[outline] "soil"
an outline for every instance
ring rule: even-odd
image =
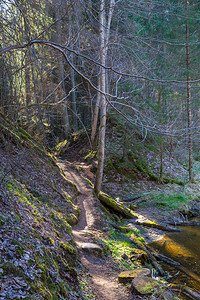
[[[104,258],[104,257],[98,255],[85,253],[81,248],[81,244],[94,242],[94,236],[98,236],[104,233],[99,229],[102,227],[100,213],[98,209],[98,204],[99,202],[97,198],[93,196],[93,192],[91,187],[87,187],[85,182],[83,178],[79,174],[72,170],[71,164],[67,160],[63,160],[58,163],[60,167],[64,170],[65,175],[68,179],[73,181],[77,186],[80,194],[78,197],[78,204],[81,209],[81,213],[79,221],[77,225],[73,227],[73,232],[74,240],[79,248],[80,256],[81,260],[87,271],[90,278],[90,284],[91,288],[96,300],[104,300],[102,299],[111,300],[126,300],[133,299],[133,297],[130,293],[129,289],[125,286],[123,286],[117,282],[117,278],[118,272],[115,270],[113,270],[114,263],[111,257]]]

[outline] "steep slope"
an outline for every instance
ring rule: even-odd
[[[71,225],[77,223],[80,210],[76,203],[78,193],[75,184],[67,180],[61,171],[56,165],[54,160],[37,141],[33,140],[25,131],[12,125],[7,119],[1,116],[0,123],[0,234],[0,299],[86,299],[88,291],[87,284],[83,284],[85,275],[81,264],[79,260],[77,248],[73,240]]]
[[[19,127],[15,126],[2,116],[0,122],[0,181],[1,185],[0,202],[0,299],[90,299],[129,299],[128,289],[119,285],[116,281],[119,269],[113,270],[114,263],[112,256],[98,255],[91,253],[87,254],[82,249],[82,245],[88,242],[98,243],[98,238],[100,241],[104,233],[101,231],[103,215],[99,208],[99,200],[94,196],[91,188],[67,161],[57,161],[48,154],[40,144]]]

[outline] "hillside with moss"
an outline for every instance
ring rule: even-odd
[[[44,150],[42,146],[23,130],[12,125],[3,115],[1,119],[0,140],[0,183],[1,187],[0,196],[0,248],[1,252],[0,261],[0,299],[87,299],[87,291],[83,291],[83,285],[82,266],[78,257],[77,248],[72,237],[72,225],[77,223],[80,210],[76,203],[77,194],[78,194],[75,184],[67,180],[60,169],[56,166],[54,158]]]

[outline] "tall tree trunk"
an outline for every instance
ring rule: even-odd
[[[76,131],[78,131],[78,126],[77,109],[76,97],[75,84],[75,73],[73,69],[71,67],[71,76],[72,90],[73,88],[72,95],[72,102],[73,118],[73,123],[75,124],[73,124],[75,132]],[[74,63],[73,60],[73,52],[71,55],[71,60],[72,64]]]
[[[186,45],[186,58],[187,78],[187,102],[188,122],[188,141],[189,161],[189,181],[192,182],[194,181],[193,170],[193,145],[192,128],[192,118],[191,99],[191,86],[190,67],[190,58],[189,39],[189,35],[188,16],[188,8],[189,0],[186,0]]]
[[[160,137],[160,169],[159,176],[161,183],[163,179],[163,137],[161,132]],[[158,102],[159,106],[158,111],[160,113],[162,106],[161,108],[162,104],[162,88],[163,87],[159,86],[158,91]]]
[[[104,11],[102,17],[100,11],[100,19],[102,18],[103,22],[102,24],[100,20],[100,33],[101,31],[101,25],[104,32],[104,39],[105,57],[105,64],[106,62],[107,52],[109,39],[110,35],[110,29],[112,18],[114,8],[115,4],[115,0],[110,0],[110,5],[108,15],[108,20],[106,25],[106,22],[105,13]],[[94,116],[92,125],[92,129],[91,140],[92,146],[94,146],[94,143],[97,127],[99,113],[99,109],[101,97],[100,93],[98,93],[97,96],[96,104],[95,105]],[[105,71],[105,88],[106,94],[108,91],[108,75],[106,69]],[[102,88],[101,87],[101,75],[100,75],[98,83],[98,89]],[[101,1],[104,3],[102,4],[100,4],[100,6],[103,5],[105,10],[105,1]]]
[[[105,143],[106,121],[106,106],[107,108],[105,94],[107,90],[106,83],[106,72],[105,68],[101,67],[100,79],[100,83],[101,91],[104,93],[100,95],[101,116],[100,123],[99,143],[98,152],[98,164],[96,178],[95,182],[94,189],[97,194],[99,194],[101,187],[103,175],[104,159]],[[107,54],[109,37],[110,35],[110,29],[113,12],[115,3],[115,0],[110,0],[110,5],[108,15],[108,20],[106,25],[105,1],[106,0],[100,0],[100,11],[99,15],[100,25],[100,45],[101,43],[100,52],[100,57],[101,63],[102,65],[106,65]]]
[[[72,97],[71,101],[73,114],[73,126],[75,131],[78,131],[78,126],[77,109],[76,97],[75,84],[75,73],[73,69],[71,67],[71,77],[72,89],[73,89],[72,93]],[[69,41],[71,41],[72,37],[72,22],[71,15],[69,15]],[[72,64],[74,64],[74,55],[72,52],[71,55],[70,54]],[[73,49],[73,44],[71,44],[71,48]]]
[[[103,175],[104,159],[105,143],[106,121],[106,106],[107,108],[105,94],[107,90],[106,83],[106,72],[105,68],[101,67],[100,79],[100,83],[101,91],[104,93],[100,95],[101,114],[100,125],[99,141],[98,154],[98,164],[96,178],[95,182],[94,189],[97,194],[99,194],[101,187]],[[110,5],[108,15],[108,20],[106,25],[105,1],[106,0],[101,0],[100,3],[100,11],[99,15],[100,25],[100,45],[101,43],[100,52],[100,57],[101,63],[102,65],[106,65],[107,56],[108,44],[110,33],[110,29],[113,11],[114,10],[115,0],[110,0]]]
[[[106,100],[104,95],[100,93],[100,101],[101,115],[100,128],[99,139],[98,160],[98,165],[94,189],[97,194],[99,194],[99,191],[100,193],[103,174],[104,159],[105,141],[106,119]],[[100,23],[100,42],[101,44],[100,55],[101,65],[105,65],[106,61],[106,57],[105,36],[105,0],[101,0],[100,3],[100,13],[99,17]],[[100,80],[100,84],[101,90],[105,95],[106,91],[106,75],[105,68],[101,67]]]
[[[97,93],[97,98],[95,106],[94,115],[92,126],[91,141],[92,146],[94,149],[94,144],[96,133],[98,120],[99,112],[100,103],[101,95],[100,93]],[[98,89],[101,89],[100,81],[100,77],[99,75],[98,82]]]
[[[66,100],[63,105],[62,117],[65,136],[67,139],[70,133],[70,127],[68,111],[68,105]],[[63,81],[62,84],[62,88],[65,93],[64,70],[64,63],[62,55],[60,58],[59,56],[59,81]],[[56,25],[57,35],[58,43],[61,44],[62,44],[62,30],[61,25],[62,20],[59,21],[61,22],[57,22]],[[59,20],[61,16],[62,2],[62,0],[55,4],[57,4],[56,9],[56,19],[58,19]]]

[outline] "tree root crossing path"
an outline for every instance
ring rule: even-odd
[[[88,186],[86,181],[82,178],[74,168],[72,164],[65,160],[60,160],[58,163],[59,167],[62,168],[67,179],[75,183],[79,192],[77,203],[81,209],[81,213],[78,224],[73,227],[73,234],[74,240],[78,247],[80,254],[81,261],[85,267],[90,279],[90,285],[96,300],[128,300],[132,299],[128,290],[127,287],[120,285],[117,281],[117,272],[113,269],[114,265],[111,257],[106,257],[102,256],[100,250],[103,250],[95,243],[95,239],[103,235],[102,227],[99,206],[99,200],[95,197],[94,197],[92,188]]]

